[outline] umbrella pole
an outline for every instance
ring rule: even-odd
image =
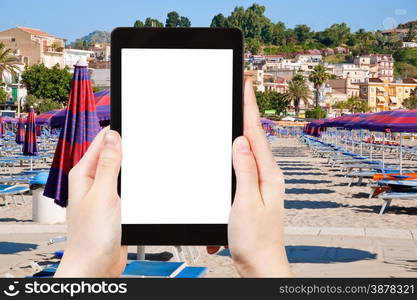
[[[145,260],[145,246],[137,246],[137,260]]]
[[[370,159],[372,162],[373,151],[373,147],[372,134],[369,136],[371,136],[370,141]]]
[[[385,150],[384,152],[385,148],[385,132],[383,132],[383,137],[382,152],[382,167],[385,168]]]
[[[360,134],[359,139],[360,137],[360,155],[362,156],[363,155],[363,151],[362,138],[362,128],[359,133]]]
[[[404,174],[403,173],[403,168],[402,157],[402,153],[403,137],[401,132],[400,134],[400,150],[399,154],[400,158],[400,175]]]

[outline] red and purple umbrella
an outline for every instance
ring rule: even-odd
[[[0,115],[0,138],[3,138],[4,134],[4,130],[2,117]]]
[[[96,92],[94,95],[96,103],[97,116],[100,122],[101,121],[109,121],[110,119],[110,90],[102,90],[104,91]]]
[[[105,90],[98,92],[94,93],[94,100],[96,104],[96,113],[98,118],[100,122],[109,121],[110,119],[110,90]],[[41,115],[42,119],[38,124],[44,125],[42,124],[48,125],[52,128],[60,128],[64,126],[66,116],[66,112],[67,108],[57,110],[53,110],[45,113]]]
[[[54,115],[60,111],[59,109],[55,109],[55,110],[48,111],[38,115],[36,119],[36,124],[39,125],[50,125],[51,121],[51,119]]]
[[[26,123],[26,128],[23,146],[22,151],[23,155],[30,156],[34,156],[38,154],[38,151],[36,139],[35,117],[35,115],[33,107],[30,107],[29,112]]]
[[[17,125],[16,136],[16,142],[17,144],[21,144],[24,142],[25,138],[25,118],[21,116],[18,121]]]
[[[71,89],[67,106],[65,120],[56,149],[53,161],[45,189],[44,195],[51,198],[55,199],[55,203],[63,207],[67,206],[68,194],[68,175],[72,167],[76,165],[82,157],[97,134],[100,130],[100,127],[96,112],[94,97],[87,67],[77,65],[75,67]]]

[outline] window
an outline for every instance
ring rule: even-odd
[[[11,42],[15,42],[16,41],[15,38],[11,38]]]

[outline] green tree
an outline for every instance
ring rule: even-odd
[[[9,73],[13,76],[16,76],[19,69],[18,68],[16,64],[18,61],[17,57],[13,56],[12,54],[12,50],[9,48],[5,48],[4,44],[0,43],[0,81],[4,81],[4,79],[5,73]]]
[[[296,74],[288,86],[288,91],[285,95],[285,99],[290,103],[292,102],[294,106],[295,114],[295,115],[298,119],[300,109],[300,105],[302,101],[305,105],[308,105],[308,102],[311,97],[311,93],[309,88],[308,87],[306,82],[302,75]]]
[[[307,110],[305,114],[305,117],[308,119],[322,119],[326,117],[327,113],[327,112],[320,107],[318,106],[317,106],[312,110]]]
[[[144,27],[144,23],[140,20],[136,20],[134,24],[135,29],[136,28],[139,28]]]
[[[226,28],[227,26],[227,21],[226,17],[222,14],[221,13],[217,15],[213,17],[213,18],[210,25],[211,28]]]
[[[0,86],[0,104],[4,104],[7,100],[8,93],[2,88]]]
[[[28,95],[26,98],[23,109],[24,109],[24,111],[28,112],[30,107],[34,107],[35,111],[39,114],[52,110],[57,109],[62,109],[63,107],[62,103],[57,102],[50,99],[39,99],[32,95]]]
[[[67,68],[62,69],[57,65],[49,69],[42,64],[39,64],[26,68],[22,75],[22,80],[26,87],[29,95],[32,95],[37,98],[44,99],[50,99],[65,104],[68,98],[69,91],[70,89],[72,76]]]
[[[43,99],[41,100],[40,100],[37,107],[37,111],[39,114],[42,113],[56,109],[62,109],[63,107],[62,103],[48,99]]]
[[[394,75],[395,77],[406,78],[417,78],[417,67],[414,66],[410,64],[404,62],[394,61]]]
[[[402,48],[398,50],[393,54],[394,61],[401,62],[409,64],[415,66],[413,67],[417,67],[417,48]]]
[[[181,16],[179,21],[179,25],[177,26],[182,27],[186,28],[191,27],[191,22],[187,17]]]
[[[277,22],[277,23],[272,25],[272,35],[271,40],[272,44],[280,46],[285,44],[285,34],[286,28],[284,23],[282,22]]]
[[[339,46],[346,43],[350,38],[351,36],[350,28],[348,27],[346,23],[342,23],[338,24],[334,24],[327,28],[323,31],[317,33],[316,37],[319,41],[320,42],[326,46],[330,47],[334,47]]]
[[[253,54],[258,54],[261,46],[260,42],[258,40],[250,38],[246,38],[248,39],[245,39],[245,50],[249,51]]]
[[[298,42],[300,43],[304,43],[309,39],[312,37],[312,33],[310,27],[306,25],[302,24],[303,25],[296,25],[294,29],[294,32],[297,37]]]
[[[409,28],[408,32],[405,38],[404,39],[405,42],[413,42],[417,36],[416,24],[414,22]]]
[[[334,108],[341,109],[341,110],[346,109],[350,112],[353,113],[364,113],[369,111],[370,109],[368,106],[367,101],[354,96],[347,99],[347,101],[343,101],[337,102],[334,106]]]
[[[325,68],[322,64],[315,66],[313,70],[309,76],[309,81],[310,81],[314,84],[315,92],[315,106],[318,107],[319,105],[319,98],[320,90],[324,83],[326,83],[329,78],[329,74],[327,73]]]
[[[339,109],[341,114],[343,110],[348,109],[347,102],[345,101],[338,101],[340,102],[336,102],[333,106],[334,109]]]
[[[176,11],[172,11],[167,14],[167,18],[166,20],[165,27],[171,28],[178,27],[180,22],[180,16]]]
[[[417,109],[417,95],[411,95],[410,97],[406,99],[402,102],[402,106],[407,109]]]
[[[151,18],[147,17],[149,18],[146,18],[145,22],[144,27],[164,27],[163,23],[155,19]]]
[[[288,100],[286,99],[284,94],[276,93],[278,92],[272,91],[260,92],[256,91],[256,95],[258,107],[261,114],[263,115],[266,110],[276,110],[276,114],[277,116],[281,115],[285,113],[288,105]]]

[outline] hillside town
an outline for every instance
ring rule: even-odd
[[[415,94],[414,90],[417,88],[417,79],[412,77],[395,77],[394,72],[394,59],[392,54],[376,53],[354,55],[349,47],[338,46],[333,48],[313,49],[303,51],[278,54],[255,54],[246,48],[244,57],[245,71],[245,76],[252,77],[257,91],[261,93],[274,92],[285,96],[289,91],[289,86],[295,78],[303,78],[310,92],[303,101],[297,100],[298,104],[294,105],[294,99],[290,100],[284,113],[276,112],[275,108],[260,112],[263,114],[277,114],[279,118],[292,117],[305,118],[305,111],[318,106],[326,112],[327,116],[333,116],[357,111],[351,111],[342,104],[353,98],[363,103],[365,111],[375,112],[402,108],[404,100]],[[69,72],[73,72],[75,64],[81,60],[87,62],[93,85],[97,90],[110,89],[110,46],[109,42],[91,43],[79,49],[68,43],[66,39],[61,37],[56,37],[40,29],[18,26],[0,32],[0,42],[4,49],[9,49],[14,65],[13,72],[3,67],[1,88],[8,94],[6,104],[2,103],[2,109],[19,111],[28,93],[25,85],[22,81],[22,74],[26,68],[41,64],[48,68],[56,66],[62,69],[67,68]],[[310,79],[317,68],[323,67],[327,77],[319,85]],[[417,43],[402,41],[402,48],[415,48]],[[398,29],[393,33],[405,35],[408,29]],[[383,34],[392,34],[393,30],[388,30]]]
[[[25,99],[27,95],[27,88],[22,82],[22,75],[26,68],[41,64],[48,68],[56,66],[61,69],[68,68],[68,71],[72,73],[76,64],[81,60],[87,62],[94,87],[101,89],[110,89],[110,43],[96,43],[91,45],[88,50],[80,49],[74,49],[66,44],[66,39],[54,36],[41,30],[27,27],[18,26],[0,32],[0,43],[5,48],[11,50],[9,60],[13,62],[14,69],[3,68],[2,77],[2,84],[1,88],[7,93],[7,102],[5,106],[13,109],[24,104]]]
[[[394,78],[394,60],[391,54],[372,54],[355,57],[353,63],[327,63],[325,59],[327,55],[342,54],[349,54],[349,48],[339,47],[335,49],[311,50],[297,54],[292,58],[287,58],[282,55],[253,55],[249,52],[245,53],[245,64],[246,68],[245,75],[252,77],[257,90],[261,92],[270,91],[275,91],[279,93],[287,93],[289,84],[296,74],[301,74],[306,79],[312,92],[314,91],[314,84],[308,81],[309,76],[317,65],[323,65],[330,77],[327,81],[319,90],[319,103],[321,107],[327,108],[331,114],[333,108],[338,102],[346,101],[351,97],[357,97],[366,102],[371,111],[380,111],[397,109],[402,107],[402,102],[410,96],[412,92],[417,86],[417,80],[413,78]],[[303,105],[304,110],[313,105],[312,101]]]

